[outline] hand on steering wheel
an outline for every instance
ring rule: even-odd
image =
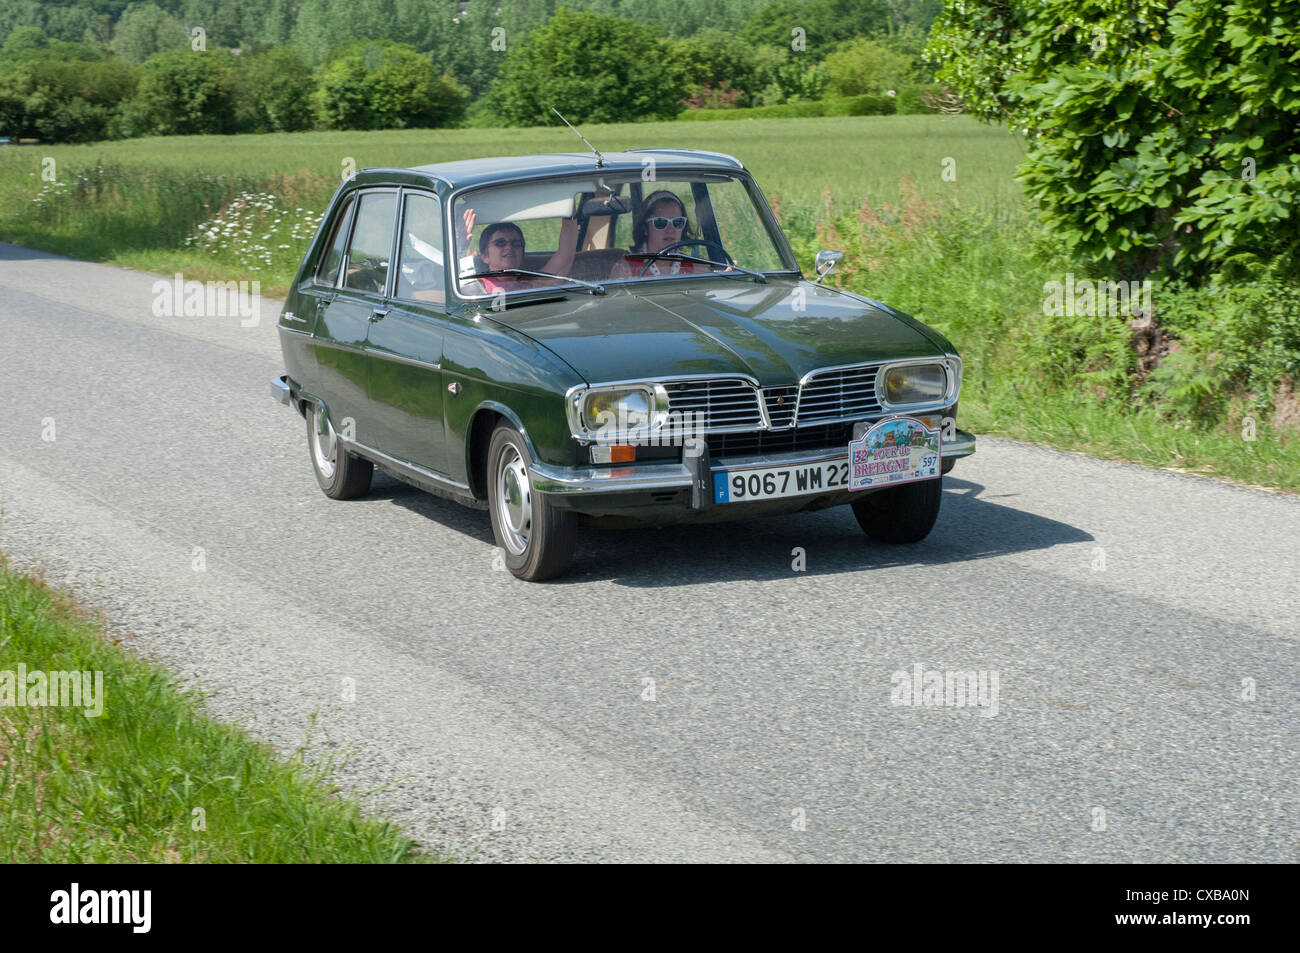
[[[672,243],[653,254],[661,255],[683,246],[701,246],[707,249],[716,250],[723,260],[715,263],[720,265],[725,262],[730,263],[731,258],[719,243],[708,240],[698,239],[688,239]],[[638,276],[643,277],[654,262],[653,257],[646,262]],[[636,253],[626,257],[639,257]]]

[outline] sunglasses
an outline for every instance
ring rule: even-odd
[[[523,239],[508,240],[500,238],[491,241],[489,244],[499,249],[503,249],[507,247],[519,248],[521,249],[525,247],[525,243]]]
[[[674,217],[675,218],[655,217],[648,220],[649,224],[657,230],[662,230],[670,226],[675,229],[679,230],[685,227],[687,220],[684,216]]]

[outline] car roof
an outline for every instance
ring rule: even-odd
[[[532,175],[586,173],[596,170],[595,154],[578,152],[470,159],[413,167],[409,170],[441,179],[455,188]],[[647,158],[653,158],[657,169],[712,167],[722,170],[740,170],[745,167],[734,157],[722,153],[682,149],[634,149],[620,152],[604,153],[601,169],[607,171],[641,171]]]

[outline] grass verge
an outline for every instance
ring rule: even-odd
[[[256,863],[397,863],[429,859],[392,824],[370,818],[326,782],[332,764],[307,762],[299,751],[285,763],[270,747],[251,741],[237,728],[206,719],[198,694],[179,689],[171,675],[107,642],[102,625],[77,608],[72,599],[35,578],[18,573],[0,553],[0,862],[79,863],[239,862]],[[32,672],[102,673],[102,692],[79,697],[79,706],[17,705],[17,674],[23,665],[33,692]],[[101,701],[102,714],[87,716]]]

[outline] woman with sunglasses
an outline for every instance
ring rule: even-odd
[[[710,266],[695,262],[642,257],[655,254],[676,242],[695,237],[689,227],[684,205],[674,192],[667,190],[653,192],[642,204],[643,213],[633,225],[634,248],[628,255],[616,263],[610,275],[610,281],[638,277],[643,267],[647,276],[707,273],[712,270]],[[698,255],[701,249],[684,246],[679,250],[682,255]]]
[[[484,227],[479,240],[479,253],[486,272],[525,268],[525,239],[520,228],[511,222],[497,222]],[[556,275],[566,275],[572,266],[576,252],[578,225],[575,218],[562,219],[557,252],[542,266],[533,270]],[[517,275],[502,275],[476,279],[487,293],[528,289],[553,285],[554,279]],[[465,240],[470,241],[477,216],[472,207],[464,211]]]

